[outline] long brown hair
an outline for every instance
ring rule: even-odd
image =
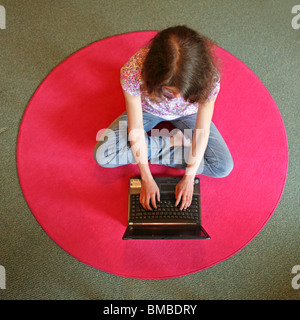
[[[213,49],[216,44],[216,42],[201,34],[185,26],[175,26],[160,31],[148,44],[150,48],[145,59],[142,70],[142,79],[143,81],[142,88],[153,101],[157,101],[162,98],[164,89],[167,86],[176,87],[184,99],[191,103],[197,102],[202,103],[206,102],[213,89],[215,83],[219,78],[219,72],[216,58],[213,53]]]

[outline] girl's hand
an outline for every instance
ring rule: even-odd
[[[157,209],[156,202],[156,197],[158,202],[159,200],[160,202],[160,192],[158,186],[152,176],[151,178],[144,180],[142,178],[142,185],[140,195],[140,202],[144,209],[153,211],[150,205],[150,200],[153,207],[153,208]]]
[[[175,191],[175,195],[176,199],[175,206],[177,206],[181,199],[181,203],[180,210],[185,209],[187,209],[191,204],[193,195],[194,187],[193,185],[194,181],[194,176],[189,176],[185,175],[180,181],[177,185]]]

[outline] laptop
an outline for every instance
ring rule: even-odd
[[[175,208],[175,189],[177,184],[183,178],[179,177],[154,177],[160,191],[160,202],[156,201],[157,209],[152,208],[152,211],[144,209],[139,201],[141,186],[141,179],[138,177],[132,177],[129,181],[128,212],[128,220],[126,230],[122,238],[123,240],[138,239],[210,239],[210,237],[203,227],[201,221],[200,180],[196,177],[194,180],[194,188],[193,199],[190,207],[184,210],[180,210],[180,202]]]

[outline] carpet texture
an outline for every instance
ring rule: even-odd
[[[136,164],[112,169],[101,168],[94,162],[93,155],[97,132],[106,127],[125,110],[119,78],[120,67],[157,32],[149,31],[124,34],[98,41],[75,53],[53,70],[40,86],[28,105],[20,127],[17,148],[17,164],[20,182],[24,196],[34,216],[48,235],[67,252],[84,263],[107,272],[126,277],[151,279],[178,277],[203,270],[232,256],[250,242],[264,226],[274,211],[280,199],[286,179],[288,158],[288,148],[284,125],[275,102],[260,80],[246,65],[222,48],[217,48],[217,53],[223,64],[222,71],[221,89],[215,107],[213,120],[227,143],[234,161],[234,169],[228,177],[219,179],[200,176],[203,225],[212,239],[201,241],[197,240],[121,241],[127,221],[128,178],[139,173]],[[183,171],[151,164],[152,175],[169,176],[181,176]]]

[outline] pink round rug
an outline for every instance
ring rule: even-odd
[[[106,127],[126,109],[119,80],[121,66],[154,35],[156,30],[123,34],[95,42],[72,55],[55,68],[42,83],[32,98],[25,112],[20,128],[17,147],[17,165],[21,187],[25,198],[34,216],[45,231],[57,244],[71,255],[86,264],[106,272],[125,277],[153,279],[177,277],[197,272],[214,265],[232,256],[244,247],[259,233],[273,213],[280,199],[285,184],[288,161],[288,147],[284,125],[276,104],[263,84],[247,66],[222,48],[217,48],[217,53],[223,63],[223,74],[220,93],[216,102],[213,120],[226,141],[234,160],[234,169],[228,177],[219,179],[200,176],[203,225],[210,235],[211,240],[121,240],[127,223],[128,178],[139,174],[137,165],[129,165],[113,169],[106,169],[97,165],[93,158],[97,132]],[[181,176],[183,171],[151,164],[152,175],[163,176]]]

